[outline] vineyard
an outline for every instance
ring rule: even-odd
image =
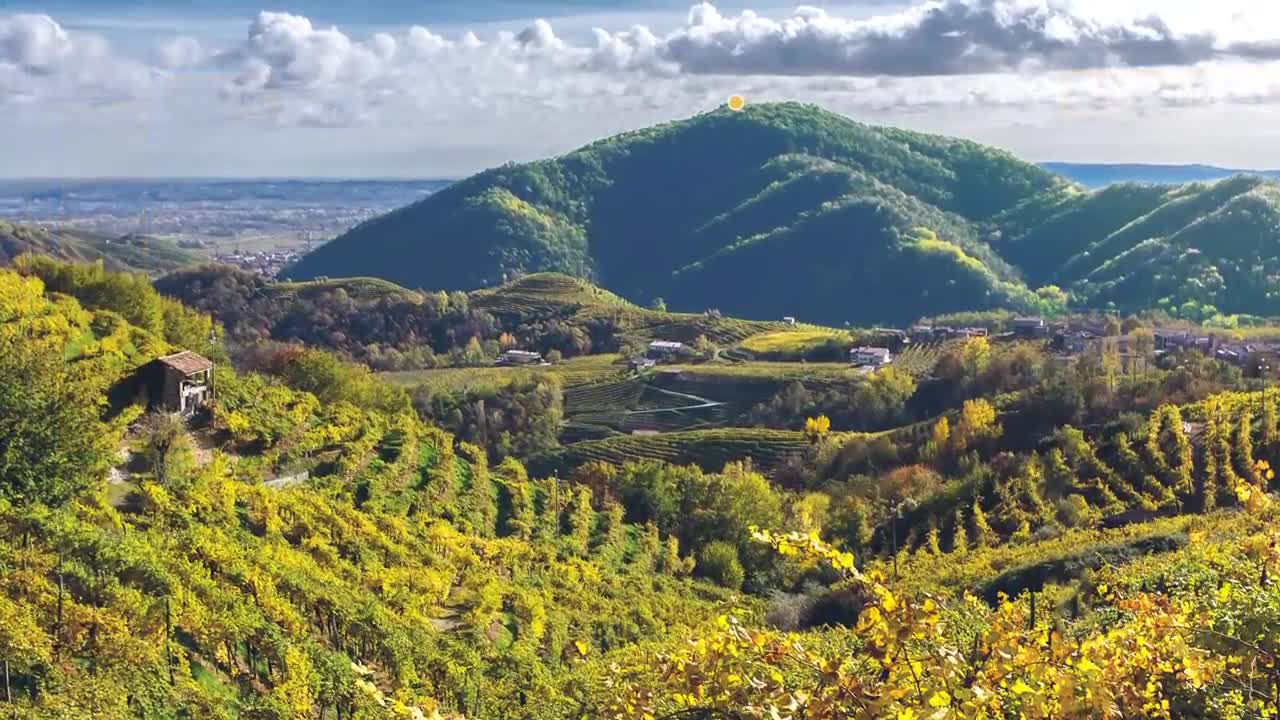
[[[370,299],[386,296],[394,296],[420,298],[420,294],[389,281],[371,277],[352,277],[329,280],[318,280],[302,282],[277,282],[266,287],[265,291],[273,294],[284,295],[317,293],[340,290],[355,298],[365,298]]]
[[[571,387],[565,391],[565,411],[568,435],[561,440],[566,443],[582,436],[585,429],[588,437],[617,433],[648,432],[670,432],[724,424],[732,412],[721,402],[671,391],[649,384],[639,376],[623,380]]]
[[[801,432],[747,428],[723,428],[668,433],[657,435],[629,435],[576,443],[556,453],[529,461],[531,471],[540,473],[567,469],[595,460],[619,464],[640,460],[659,460],[676,464],[695,464],[709,471],[719,471],[727,462],[749,458],[756,466],[766,470],[774,468],[789,457],[803,453],[811,443]]]
[[[641,343],[659,339],[690,343],[704,335],[711,341],[721,345],[732,345],[754,335],[787,328],[783,322],[765,322],[707,316],[703,314],[666,312],[642,308],[585,281],[554,273],[542,273],[527,276],[498,288],[471,293],[471,306],[490,312],[508,322],[519,323],[536,319],[555,318],[583,324],[593,321],[608,320],[615,324],[622,337]]]
[[[380,378],[401,387],[426,386],[434,393],[460,393],[468,390],[497,389],[510,384],[515,381],[539,374],[549,374],[557,376],[565,387],[597,383],[620,377],[626,372],[625,367],[619,364],[619,355],[602,354],[573,358],[555,365],[530,367],[465,367],[379,373]]]
[[[949,347],[948,342],[931,342],[933,343],[921,344],[917,343],[906,346],[894,359],[893,366],[903,370],[918,378],[927,377],[931,375],[938,362]]]
[[[626,379],[579,385],[566,388],[564,392],[564,401],[566,413],[570,415],[581,413],[632,408],[639,400],[645,388],[645,382],[640,377],[631,377]]]

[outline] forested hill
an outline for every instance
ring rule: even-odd
[[[285,273],[294,279],[367,274],[417,288],[471,289],[496,286],[514,273],[551,270],[585,278],[642,305],[661,297],[671,309],[686,311],[715,307],[735,316],[765,320],[791,314],[824,324],[905,322],[938,313],[1001,307],[1025,312],[1060,304],[1065,289],[1077,307],[1115,306],[1128,312],[1159,306],[1196,322],[1221,314],[1280,314],[1280,215],[1280,184],[1259,176],[1241,176],[1190,185],[1118,183],[1093,192],[1002,151],[961,140],[864,125],[811,105],[754,105],[737,114],[724,109],[598,142],[553,160],[490,169],[410,206],[365,223],[310,254]]]
[[[1194,321],[1207,320],[1220,313],[1272,316],[1280,312],[1280,182],[1260,177],[1242,175],[1215,182],[1180,185],[1117,184],[1089,194],[1068,187],[1047,192],[994,219],[1001,233],[994,249],[1022,271],[1029,284],[1056,284],[1071,291],[1077,305],[1092,307],[1114,306],[1127,311],[1158,307]]]
[[[662,297],[673,307],[697,310],[712,304],[730,314],[753,317],[796,314],[827,323],[905,320],[940,311],[1033,305],[1033,296],[987,244],[980,224],[1031,196],[1064,184],[1057,176],[1001,151],[965,141],[864,125],[812,106],[781,104],[753,106],[737,114],[726,109],[604,140],[555,159],[488,170],[410,206],[365,223],[308,256],[285,274],[294,279],[360,274],[385,278],[409,287],[467,289],[498,284],[510,273],[551,270],[592,279],[635,302]],[[868,302],[890,295],[894,302]]]
[[[101,260],[107,270],[119,272],[141,272],[151,275],[161,275],[172,270],[197,263],[200,259],[197,254],[180,248],[172,242],[144,236],[115,238],[74,230],[53,230],[31,225],[19,225],[0,220],[0,265],[5,265],[24,254],[43,255],[61,260],[79,262]]]

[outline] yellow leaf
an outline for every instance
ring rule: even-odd
[[[1032,688],[1021,679],[1018,679],[1013,686],[1012,691],[1016,694],[1021,695],[1034,692]]]
[[[938,708],[948,706],[951,702],[951,696],[944,690],[939,690],[929,698],[928,703],[931,707]]]
[[[576,648],[581,655],[585,657],[588,653],[590,647],[588,643],[582,640],[578,640],[574,643]]]
[[[1092,672],[1101,669],[1087,657],[1084,657],[1078,662],[1077,667],[1081,672]]]

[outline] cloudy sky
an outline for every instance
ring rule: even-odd
[[[800,6],[765,0],[691,4],[686,0],[294,0],[274,7],[246,0],[0,0],[0,175],[11,177],[136,176],[320,176],[457,177],[492,165],[560,153],[602,136],[708,110],[736,93],[753,102],[802,99],[864,121],[964,136],[1004,147],[1036,161],[1208,163],[1244,168],[1280,168],[1280,3],[1269,0],[816,0]]]

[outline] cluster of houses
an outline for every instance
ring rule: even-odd
[[[1149,347],[1135,347],[1133,337],[1129,335],[1109,335],[1104,327],[1094,324],[1075,323],[1053,329],[1051,348],[1067,356],[1099,354],[1106,350],[1115,350],[1126,363],[1134,357],[1148,357],[1158,358],[1166,354],[1193,351],[1242,368],[1280,367],[1272,358],[1280,357],[1280,343],[1227,341],[1213,333],[1201,334],[1183,330],[1154,329]]]
[[[232,265],[241,269],[269,278],[275,278],[289,265],[296,261],[301,255],[295,250],[270,250],[255,252],[237,252],[226,254],[215,254],[215,261],[221,264]]]
[[[1214,334],[1202,334],[1164,329],[1154,329],[1152,347],[1136,348],[1130,335],[1109,335],[1105,326],[1098,322],[1076,321],[1051,324],[1041,317],[1029,316],[1014,318],[1002,339],[1048,339],[1051,349],[1065,356],[1100,355],[1105,351],[1115,350],[1127,369],[1140,359],[1157,358],[1167,353],[1193,350],[1227,363],[1252,370],[1260,367],[1280,369],[1280,343],[1260,343],[1226,342]],[[873,368],[891,364],[894,353],[907,345],[989,336],[991,331],[983,327],[959,327],[919,324],[906,329],[876,328],[872,334],[873,346],[860,346],[849,350],[849,361],[852,366]]]

